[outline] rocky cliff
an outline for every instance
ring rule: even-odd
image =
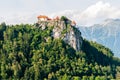
[[[81,32],[76,28],[75,29],[75,25],[72,24],[72,21],[66,18],[67,19],[63,18],[65,19],[52,20],[42,21],[38,21],[36,28],[37,27],[38,27],[42,29],[43,30],[44,30],[48,27],[52,27],[52,29],[51,36],[56,39],[59,38],[63,40],[68,44],[73,47],[76,51],[80,51],[81,50],[82,42]]]

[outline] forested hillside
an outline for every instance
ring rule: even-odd
[[[109,80],[114,79],[116,78],[116,74],[119,73],[120,69],[118,66],[120,65],[120,60],[117,58],[113,57],[114,54],[107,48],[95,42],[84,40],[83,41],[81,51],[77,51],[73,49],[70,45],[66,44],[62,39],[55,39],[51,36],[51,32],[53,28],[52,26],[47,27],[44,31],[38,27],[32,27],[35,25],[27,25],[29,24],[23,25],[24,24],[18,25],[6,25],[3,22],[0,26],[0,80],[5,80],[3,79],[12,80],[62,80]]]

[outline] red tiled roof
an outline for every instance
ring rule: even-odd
[[[48,16],[42,15],[41,15],[36,18],[47,18],[48,20]]]
[[[56,20],[59,20],[59,17],[57,15]]]
[[[76,25],[76,22],[74,21],[71,22]]]
[[[49,20],[53,20],[51,18],[47,18]]]

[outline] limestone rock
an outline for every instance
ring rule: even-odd
[[[81,36],[81,32],[76,28],[74,27],[76,26],[71,25],[72,22],[70,20],[66,22],[62,20],[50,20],[48,21],[39,21],[37,24],[39,25],[36,27],[40,27],[43,31],[44,29],[45,31],[46,27],[51,27],[52,26],[53,27],[52,31],[51,36],[56,39],[57,38],[58,40],[58,38],[62,39],[68,44],[72,47],[77,51],[80,51],[81,50],[82,42],[83,41]]]

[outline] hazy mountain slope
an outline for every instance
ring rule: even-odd
[[[119,42],[120,38],[120,19],[108,19],[103,22],[104,23],[94,25],[89,27],[87,27],[81,26],[83,27],[80,26],[79,28],[82,33],[82,36],[90,40],[92,40],[102,44],[105,45],[105,46],[110,48],[115,54],[113,55],[118,56],[120,57],[120,40]]]

